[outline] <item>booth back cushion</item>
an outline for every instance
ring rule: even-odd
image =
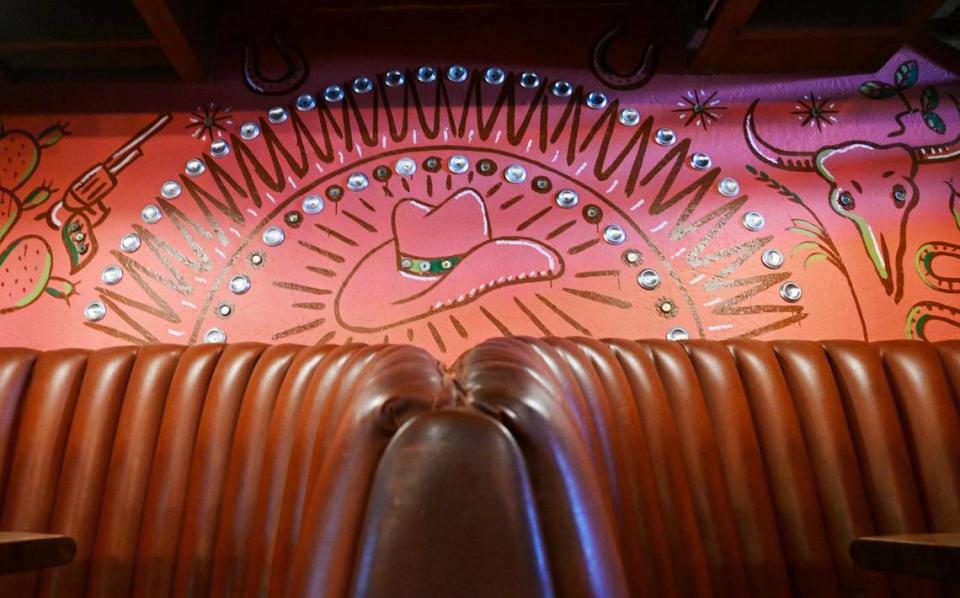
[[[632,596],[940,596],[943,588],[932,582],[858,570],[847,553],[851,540],[866,535],[960,531],[960,341],[933,344],[910,341],[869,344],[858,342],[691,342],[510,338],[487,341],[462,357],[457,375],[473,406],[500,419],[521,445],[540,508],[603,512],[609,524],[581,532],[584,542],[599,559],[618,559],[626,593]],[[568,544],[550,541],[558,528],[546,520],[542,523],[555,579],[578,572]]]
[[[413,347],[372,347],[357,345],[312,347],[246,345],[122,348],[94,351],[68,350],[43,353],[14,349],[0,350],[0,530],[55,532],[75,537],[78,554],[68,566],[0,578],[1,596],[282,596],[303,593],[343,595],[349,585],[369,491],[381,453],[397,428],[414,415],[442,406],[445,378],[433,358]]]
[[[936,583],[857,570],[847,553],[850,540],[866,535],[960,530],[960,343],[689,342],[505,338],[480,343],[447,372],[424,351],[407,346],[148,346],[89,351],[0,350],[0,530],[64,533],[77,539],[77,557],[68,566],[0,578],[1,596],[603,596],[940,596],[945,589]]]

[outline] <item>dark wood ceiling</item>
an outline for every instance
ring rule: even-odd
[[[3,11],[0,20],[0,78],[12,82],[44,80],[83,80],[112,79],[157,80],[180,78],[193,81],[203,80],[209,71],[210,48],[216,27],[215,10],[220,3],[209,0],[3,0]]]
[[[673,11],[676,30],[687,48],[689,68],[695,72],[846,72],[875,70],[906,42],[916,38],[925,24],[941,39],[960,41],[956,28],[958,0],[701,0],[625,0],[601,2],[578,0],[420,0],[415,2],[392,0],[83,0],[4,0],[3,16],[0,20],[0,83],[58,80],[84,80],[111,79],[204,81],[212,71],[218,27],[224,20],[251,19],[280,16],[292,18],[315,13],[370,11],[502,11],[506,16],[516,9],[548,11],[576,6],[600,10],[643,12],[652,4]]]
[[[924,25],[945,0],[750,0],[727,0],[719,2],[716,15],[704,23],[703,41],[691,49],[691,66],[695,72],[867,72],[877,70],[897,51],[921,32]]]

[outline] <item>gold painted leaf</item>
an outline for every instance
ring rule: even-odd
[[[794,255],[799,252],[807,250],[821,250],[823,249],[819,243],[811,241],[808,241],[795,244],[791,250],[791,255]]]
[[[808,220],[797,218],[793,218],[792,221],[794,225],[798,227],[807,229],[807,230],[821,234],[824,232],[823,228],[817,224]]]
[[[805,269],[811,264],[816,262],[829,259],[829,256],[827,254],[820,252],[810,253],[805,259],[804,262],[804,267]]]
[[[819,234],[813,231],[807,229],[796,227],[790,227],[785,230],[794,232],[813,238],[820,238]]]

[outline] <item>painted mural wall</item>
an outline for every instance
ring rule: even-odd
[[[620,31],[599,22],[558,60],[538,62],[494,48],[495,62],[428,48],[333,52],[304,30],[251,37],[226,49],[214,83],[143,100],[156,86],[125,86],[106,110],[94,99],[64,101],[60,110],[4,110],[0,135],[0,345],[100,347],[119,343],[280,342],[411,342],[449,361],[474,343],[495,335],[569,335],[678,338],[937,339],[960,336],[960,88],[955,75],[906,48],[876,74],[808,79],[685,76],[658,69],[673,49],[655,44],[632,55],[633,66],[615,67],[608,57]]]

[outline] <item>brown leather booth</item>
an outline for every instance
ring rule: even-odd
[[[0,577],[0,596],[831,596],[942,596],[958,591],[937,582],[867,571],[854,565],[848,551],[852,539],[869,535],[960,531],[960,342],[689,342],[505,338],[480,343],[447,372],[424,351],[406,346],[265,346],[260,344],[126,347],[96,351],[0,349],[0,530],[67,534],[76,540],[76,557],[65,566]]]

